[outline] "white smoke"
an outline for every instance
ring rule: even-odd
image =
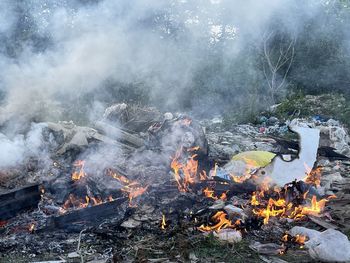
[[[32,124],[32,125],[29,131],[26,135],[17,135],[10,139],[5,135],[0,132],[0,168],[14,167],[15,166],[23,163],[26,158],[33,157],[41,158],[43,161],[47,158],[45,154],[44,143],[42,132],[45,125],[43,124]]]
[[[244,96],[241,92],[247,84],[245,80],[256,75],[255,62],[248,63],[249,68],[240,68],[240,62],[231,63],[235,58],[249,50],[247,43],[255,42],[259,45],[267,26],[277,16],[290,32],[298,31],[303,26],[303,22],[317,13],[322,1],[318,0],[305,1],[265,0],[164,0],[111,0],[89,1],[76,0],[12,1],[0,1],[0,39],[4,44],[0,51],[0,127],[20,126],[27,122],[66,120],[73,116],[66,113],[80,113],[75,121],[85,115],[88,120],[96,120],[104,107],[104,102],[95,101],[88,106],[85,97],[103,94],[110,99],[108,103],[120,100],[120,93],[110,94],[104,88],[107,83],[120,83],[131,88],[138,86],[147,87],[147,96],[165,107],[176,106],[193,86],[199,70],[205,68],[207,64],[217,57],[223,58],[221,71],[231,78],[242,78],[232,104]],[[40,134],[23,136],[14,129],[10,138],[1,134],[0,149],[0,166],[13,165],[22,161],[33,152],[38,153]],[[224,93],[224,89],[237,89],[226,82],[221,73],[208,70],[202,75],[217,94]],[[210,98],[187,98],[189,100],[197,100],[198,107],[208,102],[213,104],[212,112],[224,103]],[[299,6],[298,10],[306,10],[301,14],[295,14],[295,5]],[[206,79],[208,71],[213,78]],[[206,56],[210,49],[212,56]]]
[[[227,0],[215,1],[201,0],[193,1],[179,0],[156,1],[152,0],[130,1],[107,0],[84,4],[79,1],[47,1],[29,1],[24,4],[5,2],[1,4],[0,21],[7,20],[0,28],[5,35],[11,35],[16,23],[31,23],[30,27],[24,27],[22,34],[28,34],[31,29],[36,34],[47,38],[42,45],[48,46],[39,51],[33,48],[32,41],[28,41],[18,48],[17,57],[12,59],[2,58],[0,90],[4,90],[7,94],[2,110],[2,121],[22,114],[27,118],[40,117],[46,119],[59,115],[67,100],[83,103],[78,100],[86,94],[103,92],[101,88],[107,80],[123,83],[142,83],[151,88],[151,97],[162,101],[164,105],[176,105],[179,96],[183,90],[191,88],[194,74],[205,61],[203,54],[210,45],[217,45],[226,40],[222,50],[230,59],[240,52],[245,52],[246,37],[259,39],[266,25],[274,13],[286,14],[294,1],[272,0],[253,1],[249,0]],[[299,21],[287,21],[290,16],[286,16],[285,23],[294,28]],[[23,14],[17,14],[19,8],[24,9]]]

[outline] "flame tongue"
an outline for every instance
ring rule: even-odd
[[[165,230],[166,226],[167,227],[165,215],[163,213],[161,223],[161,229],[164,230]]]
[[[331,196],[327,198],[322,199],[318,201],[315,195],[312,196],[311,200],[306,199],[307,192],[303,194],[302,202],[307,201],[308,204],[295,203],[286,201],[286,197],[284,196],[282,191],[275,189],[274,191],[278,198],[270,197],[267,203],[262,198],[267,194],[263,192],[253,192],[250,204],[255,207],[252,212],[257,216],[264,218],[264,224],[268,224],[270,218],[273,217],[291,218],[296,220],[304,217],[307,215],[312,215],[316,216],[320,214],[323,210],[327,201],[329,201],[329,198],[333,198],[336,196]],[[300,199],[293,199],[294,202]]]
[[[147,190],[148,186],[143,187],[136,181],[132,181],[122,175],[120,175],[116,173],[109,169],[108,174],[108,175],[115,179],[119,181],[123,186],[120,190],[124,192],[128,195],[129,201],[129,206],[135,207],[137,205],[134,203],[134,199],[139,196],[144,194]]]
[[[84,170],[85,161],[81,160],[76,161],[73,165],[77,168],[75,169],[79,169],[73,172],[71,177],[73,181],[77,181],[86,176],[86,174]]]
[[[197,154],[192,155],[184,162],[181,161],[181,155],[183,152],[183,147],[180,148],[176,153],[171,163],[171,167],[174,173],[174,177],[177,183],[180,192],[185,192],[189,191],[189,186],[197,182],[201,178],[206,178],[205,172],[201,172],[198,176],[198,161],[196,160]],[[200,147],[194,147],[186,150],[188,152],[196,151]]]
[[[210,187],[206,187],[203,191],[203,194],[208,198],[210,198],[216,200],[220,199],[222,200],[226,200],[227,198],[227,193],[225,192],[222,193],[219,197],[215,195],[215,191],[214,190],[209,188]]]
[[[235,228],[237,227],[236,223],[232,223],[228,218],[227,220],[227,215],[226,213],[222,211],[218,211],[211,219],[211,220],[216,223],[212,226],[208,226],[202,225],[197,229],[203,232],[214,231],[219,231],[224,228]]]

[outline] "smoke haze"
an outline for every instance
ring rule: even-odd
[[[123,1],[111,0],[89,1],[77,0],[13,1],[9,0],[0,2],[0,38],[2,42],[0,52],[0,125],[17,125],[16,132],[26,122],[71,119],[80,124],[90,119],[112,102],[131,101],[155,105],[164,110],[191,110],[198,113],[213,114],[236,110],[240,107],[265,107],[267,88],[256,51],[260,49],[264,35],[273,27],[278,32],[295,39],[302,35],[306,24],[315,23],[324,18],[325,6],[331,6],[331,1],[237,0],[175,0],[157,1],[153,0]],[[316,74],[335,71],[331,64],[326,70],[315,67],[315,75],[307,76],[296,67],[290,71],[298,83],[306,83],[311,79],[318,79]],[[1,148],[15,154],[26,140],[16,138],[12,139],[3,138]],[[322,20],[323,32],[331,32],[332,28],[327,26],[329,21]],[[341,44],[348,38],[341,27],[338,33],[343,31]],[[334,76],[323,75],[325,84]],[[309,37],[318,42],[317,32]],[[332,22],[335,17],[328,17]]]

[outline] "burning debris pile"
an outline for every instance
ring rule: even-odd
[[[296,120],[288,125],[299,135],[300,143],[263,132],[257,127],[246,125],[236,126],[230,131],[217,131],[217,121],[207,121],[205,128],[199,122],[185,115],[161,114],[154,109],[141,109],[139,116],[136,109],[123,103],[107,109],[102,121],[96,123],[96,129],[77,126],[71,122],[47,123],[43,131],[49,147],[52,161],[49,168],[30,167],[37,181],[29,186],[27,180],[10,192],[0,195],[0,250],[14,259],[24,253],[33,257],[31,263],[45,258],[39,254],[52,254],[64,262],[68,261],[115,262],[202,262],[194,244],[212,238],[234,247],[242,243],[249,243],[250,256],[258,260],[284,260],[291,253],[299,253],[305,261],[311,258],[323,261],[348,261],[350,257],[346,251],[350,244],[347,238],[336,229],[347,230],[349,226],[346,216],[349,197],[349,180],[344,176],[350,169],[347,157],[341,152],[336,152],[329,140],[338,140],[331,131],[342,129],[338,126],[331,126],[325,123],[312,123],[313,128],[305,127],[306,121]],[[240,153],[227,160],[227,148],[236,149]],[[327,231],[320,233],[299,226]],[[317,242],[325,247],[331,247],[332,251],[318,247]],[[332,134],[327,142],[325,135]],[[323,239],[329,235],[331,241]]]

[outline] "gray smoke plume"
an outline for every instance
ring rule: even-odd
[[[250,43],[261,41],[261,37],[273,17],[278,15],[290,31],[294,31],[303,26],[302,22],[317,11],[317,1],[308,1],[313,4],[298,2],[298,10],[306,9],[301,20],[287,14],[296,10],[294,1],[268,0],[259,1],[245,0],[204,0],[190,1],[180,0],[154,1],[150,0],[132,1],[105,0],[101,1],[47,1],[3,1],[0,8],[1,35],[6,44],[1,56],[1,89],[5,95],[1,112],[2,122],[19,115],[25,118],[38,118],[43,119],[62,118],[63,109],[70,104],[70,110],[77,114],[85,109],[84,104],[91,103],[91,97],[103,100],[112,96],[114,100],[123,99],[123,92],[133,93],[132,89],[140,89],[150,94],[150,101],[165,107],[177,106],[187,98],[182,94],[198,94],[190,91],[196,84],[198,77],[208,82],[207,87],[219,93],[225,92],[230,84],[227,79],[230,74],[239,81],[243,82],[257,71],[254,66],[241,64],[246,72],[239,72],[242,76],[237,75],[239,70],[234,67],[242,53],[248,52]],[[201,98],[188,98],[190,105],[200,100],[209,104],[217,103],[216,108],[220,108],[217,98]],[[245,90],[244,82],[230,89]],[[221,59],[220,68],[215,68],[216,59]],[[207,72],[207,67],[211,67],[219,72]],[[118,93],[120,86],[124,87],[123,91]]]
[[[43,162],[48,159],[46,149],[44,145],[44,141],[42,133],[43,129],[46,126],[43,124],[32,124],[29,131],[25,136],[20,134],[10,138],[0,132],[0,169],[3,168],[13,167],[20,164],[24,162],[26,158],[33,157],[39,158]]]
[[[237,111],[238,107],[263,107],[267,86],[256,51],[260,49],[265,35],[273,26],[276,34],[282,32],[288,36],[298,37],[310,20],[323,15],[325,5],[331,5],[330,1],[316,0],[305,1],[283,0],[168,0],[164,1],[146,0],[107,0],[91,1],[75,0],[13,1],[9,0],[0,2],[0,39],[3,44],[0,49],[0,126],[22,125],[31,121],[51,121],[72,119],[77,123],[83,123],[90,120],[107,105],[125,100],[154,105],[166,110],[183,109],[201,113],[215,113],[227,110]],[[0,144],[2,155],[6,149],[14,154],[25,141],[15,139],[3,139],[4,147]],[[307,78],[296,69],[291,71],[300,82],[306,82]]]

